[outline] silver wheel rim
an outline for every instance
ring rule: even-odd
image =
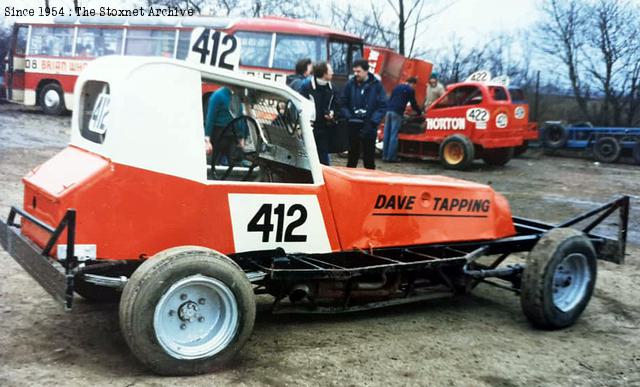
[[[591,274],[589,269],[586,256],[580,253],[573,253],[565,257],[555,269],[553,279],[553,302],[556,308],[564,312],[568,312],[581,302],[586,295],[589,282],[591,281]]]
[[[58,93],[54,90],[49,90],[45,93],[44,98],[44,102],[47,107],[52,109],[57,107],[60,103],[60,97]]]
[[[194,275],[185,278],[172,285],[163,295],[156,306],[154,316],[154,328],[157,340],[166,353],[177,359],[191,360],[210,357],[225,349],[234,338],[238,329],[238,309],[236,299],[229,287],[219,280],[201,275]]]

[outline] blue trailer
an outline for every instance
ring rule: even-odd
[[[623,156],[630,156],[636,164],[640,164],[640,128],[614,127],[594,127],[589,122],[568,125],[557,121],[548,121],[542,126],[540,136],[542,144],[545,150],[553,150],[562,149],[591,152],[595,160],[602,162],[611,163],[618,161]]]

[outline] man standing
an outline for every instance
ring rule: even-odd
[[[295,74],[287,76],[286,83],[287,85],[296,91],[300,92],[300,88],[304,80],[309,77],[313,69],[312,60],[309,58],[304,58],[297,61],[295,68]]]
[[[432,72],[427,88],[425,101],[424,108],[425,112],[429,108],[432,103],[443,95],[445,92],[444,86],[438,81],[438,72]]]
[[[220,88],[211,95],[209,99],[205,127],[205,144],[207,147],[207,153],[213,153],[217,160],[212,160],[212,165],[230,165],[238,161],[238,155],[244,144],[244,140],[247,135],[245,128],[240,128],[238,134],[232,130],[223,131],[234,118],[232,111],[232,98],[233,94],[231,89],[225,86]],[[236,107],[238,110],[242,107]],[[207,145],[209,141],[211,146]]]
[[[368,169],[375,169],[375,142],[378,126],[385,114],[387,104],[385,91],[381,83],[373,74],[368,72],[370,66],[366,60],[360,59],[353,62],[353,76],[346,84],[342,92],[340,103],[342,116],[348,121],[349,139],[349,151],[347,167],[356,168],[362,149],[364,167]]]
[[[407,103],[410,102],[413,109],[418,115],[422,114],[415,97],[415,86],[417,82],[417,77],[409,77],[405,83],[400,84],[394,88],[388,103],[388,110],[385,119],[383,152],[382,157],[383,161],[392,162],[397,162],[397,156],[398,134]]]
[[[331,134],[331,129],[335,127],[335,107],[336,103],[334,90],[331,82],[333,75],[333,71],[331,65],[326,62],[320,62],[313,66],[313,76],[306,79],[302,84],[300,89],[300,93],[307,98],[311,99],[315,105],[315,118],[313,131],[320,162],[325,165],[330,165],[329,144]]]

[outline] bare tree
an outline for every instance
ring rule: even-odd
[[[584,44],[585,27],[587,20],[587,14],[584,2],[580,0],[548,0],[541,5],[543,19],[536,28],[539,32],[537,41],[539,49],[546,55],[546,59],[550,61],[560,61],[566,68],[569,81],[578,106],[585,118],[590,119],[590,114],[587,103],[588,88],[582,82],[580,64],[582,60],[582,48]]]
[[[350,4],[344,6],[335,2],[331,4],[331,25],[336,26],[344,31],[352,33],[361,37],[369,44],[375,45],[379,45],[387,47],[393,47],[393,41],[389,36],[393,34],[392,30],[385,29],[380,23],[379,11],[374,7],[371,13],[362,13],[354,10]]]
[[[427,20],[443,11],[456,0],[432,0],[428,6],[428,0],[386,0],[381,3],[377,1],[370,0],[368,11],[359,10],[356,12],[350,4],[333,2],[331,9],[333,21],[342,26],[346,31],[351,32],[363,37],[370,44],[380,45],[397,50],[401,55],[414,56],[418,49],[416,42],[418,37],[425,29]]]
[[[618,125],[622,124],[623,103],[629,87],[634,87],[634,80],[637,82],[634,72],[638,58],[637,47],[635,43],[637,30],[634,26],[637,21],[628,1],[610,1],[600,0],[589,6],[590,22],[590,28],[586,29],[585,66],[586,72],[590,75],[603,97],[599,118],[604,125]]]
[[[412,56],[415,46],[416,40],[421,28],[428,19],[440,13],[454,3],[449,1],[442,5],[434,1],[430,2],[433,8],[430,12],[425,9],[426,0],[386,0],[387,5],[394,11],[397,26],[396,31],[398,52],[403,55]],[[406,46],[408,36],[410,39],[409,49],[407,53]]]
[[[242,13],[247,16],[257,17],[268,16],[279,16],[304,19],[317,19],[318,16],[317,7],[310,6],[307,1],[299,0],[271,0],[267,1],[259,0],[251,0],[248,9],[245,9]]]
[[[174,7],[185,10],[188,9],[193,9],[197,14],[201,14],[204,7],[208,2],[207,0],[146,0],[147,7],[158,6]]]

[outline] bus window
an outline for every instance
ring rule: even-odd
[[[353,44],[350,46],[351,56],[351,63],[356,60],[364,58],[363,57],[363,48],[361,44]]]
[[[179,33],[177,50],[176,57],[178,59],[185,59],[188,55],[190,49],[189,45],[190,43],[191,31],[184,30],[180,30]]]
[[[51,27],[33,27],[31,37],[29,48],[29,54],[34,55],[65,56],[71,56],[72,52],[73,32],[73,28]]]
[[[79,28],[77,33],[76,48],[75,52],[78,57],[96,57],[108,55],[120,55],[122,52],[122,39],[123,31],[119,29]]]
[[[331,42],[329,52],[331,65],[335,74],[346,74],[350,72],[350,70],[348,67],[348,43],[344,42]]]
[[[243,32],[235,32],[235,36],[239,39],[241,52],[240,65],[255,67],[269,67],[269,61],[272,37],[272,33]]]
[[[129,29],[127,33],[125,51],[125,55],[154,56],[173,57],[175,37],[175,31],[165,30],[141,30]]]
[[[16,37],[14,52],[14,55],[24,55],[26,50],[26,44],[27,40],[28,28],[27,26],[21,26],[18,30]]]
[[[291,35],[277,34],[275,47],[273,68],[284,69],[294,69],[297,61],[303,58],[310,58],[315,63],[327,60],[326,55],[326,39],[317,37],[307,36]]]

